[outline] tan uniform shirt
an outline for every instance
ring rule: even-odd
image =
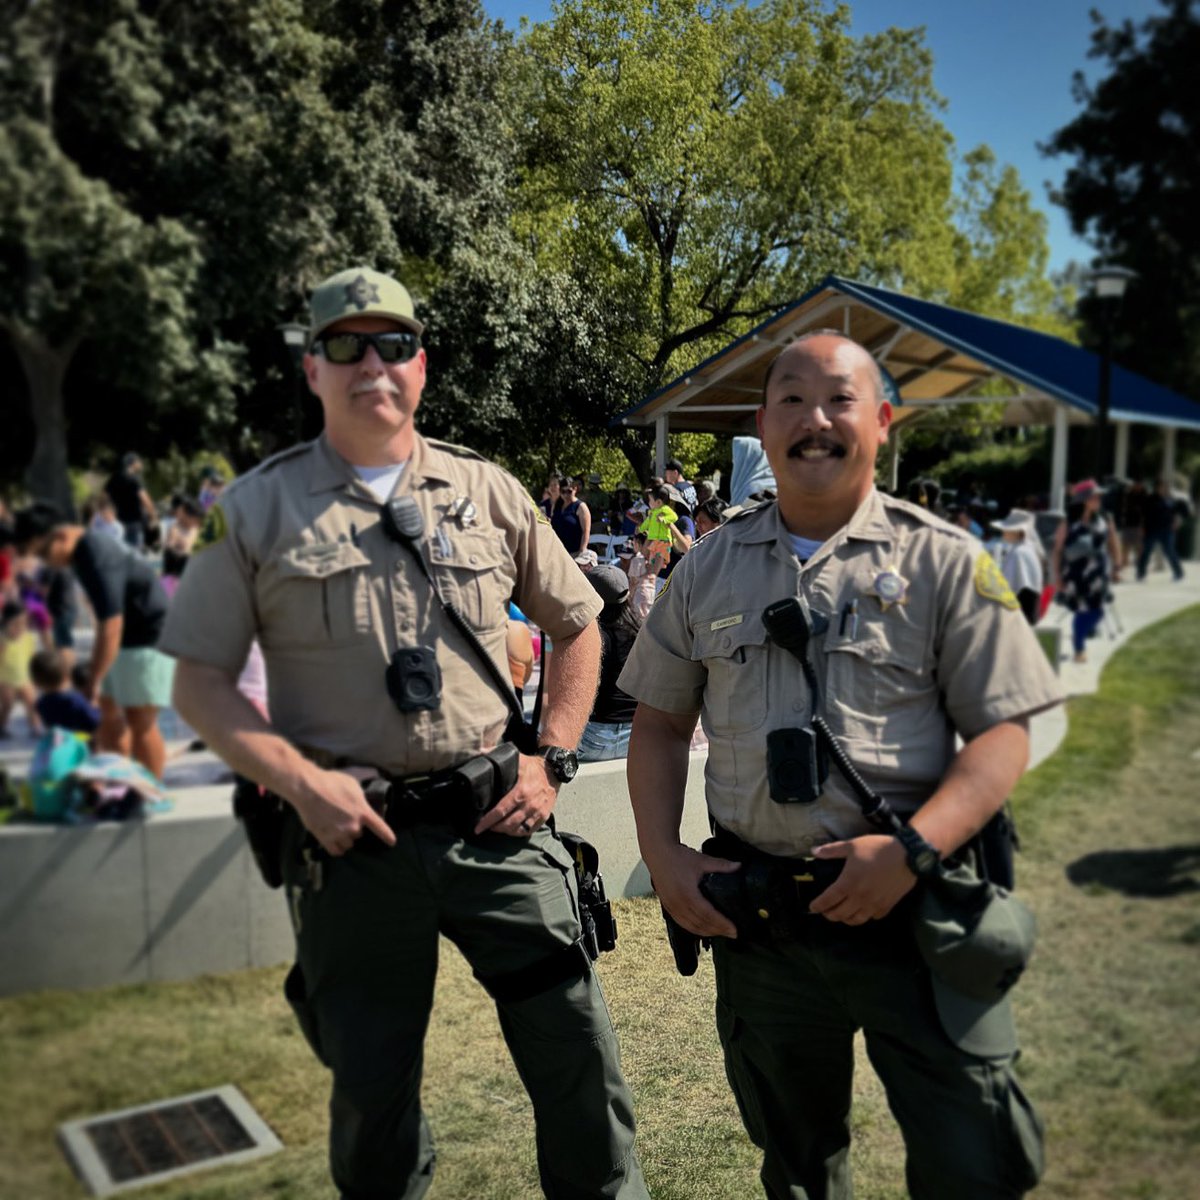
[[[490,675],[445,615],[408,550],[386,537],[377,499],[323,437],[278,455],[226,487],[173,600],[159,648],[171,655],[213,666],[236,678],[256,636],[266,659],[271,724],[295,744],[397,774],[440,769],[497,744],[509,711]],[[470,451],[418,437],[393,495],[412,495],[425,519],[424,553],[444,599],[457,607],[507,678],[505,635],[509,597],[552,638],[566,638],[589,625],[602,602],[516,479]],[[386,691],[385,669],[400,646],[434,646],[442,675],[442,699],[438,710],[401,714]],[[474,505],[474,516],[454,514],[457,500]]]
[[[998,571],[974,538],[911,504],[873,492],[847,525],[801,567],[775,503],[756,508],[699,541],[680,563],[649,613],[619,680],[620,688],[651,706],[676,713],[699,712],[710,743],[705,774],[709,811],[722,826],[769,853],[800,856],[818,844],[870,831],[858,804],[836,766],[832,766],[823,793],[814,804],[776,803],[768,796],[766,733],[810,723],[813,699],[797,659],[767,639],[762,611],[775,601],[794,596],[829,627],[810,641],[810,654],[821,690],[820,711],[861,775],[904,816],[933,794],[955,752],[955,731],[969,739],[1003,720],[1029,715],[1063,700],[1057,679]],[[897,576],[904,590],[901,602],[888,603],[875,593],[895,594]]]

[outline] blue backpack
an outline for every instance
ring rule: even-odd
[[[58,727],[52,727],[42,735],[35,748],[29,774],[29,789],[33,814],[36,819],[47,821],[71,821],[77,788],[71,773],[90,757],[87,744],[72,732]]]

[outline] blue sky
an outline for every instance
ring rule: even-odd
[[[1111,25],[1127,17],[1138,22],[1163,10],[1159,0],[851,0],[854,34],[876,32],[891,26],[926,26],[926,41],[934,54],[934,83],[948,104],[941,118],[963,152],[985,141],[1003,162],[1016,166],[1036,205],[1047,215],[1052,270],[1060,268],[1072,259],[1088,263],[1092,248],[1072,235],[1065,214],[1047,199],[1045,181],[1059,182],[1069,160],[1040,157],[1036,146],[1078,113],[1071,95],[1071,77],[1076,68],[1095,74],[1095,67],[1086,56],[1090,41],[1089,8],[1097,8]],[[515,29],[523,15],[535,22],[551,16],[550,0],[483,0],[486,11]]]

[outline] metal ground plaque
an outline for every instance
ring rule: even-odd
[[[283,1149],[278,1139],[235,1086],[227,1085],[218,1088],[62,1124],[58,1133],[72,1165],[95,1196],[106,1196],[132,1188],[157,1183],[206,1168],[251,1160]]]

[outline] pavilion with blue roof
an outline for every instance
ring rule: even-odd
[[[897,393],[892,437],[901,438],[905,421],[928,407],[983,399],[1005,403],[1005,424],[1020,426],[1047,425],[1054,427],[1050,496],[1061,499],[1067,480],[1067,437],[1069,424],[1090,424],[1097,416],[1101,356],[1053,336],[992,318],[829,275],[821,284],[694,368],[623,413],[614,423],[655,427],[658,470],[667,459],[666,438],[670,430],[752,435],[766,367],[777,351],[802,334],[821,328],[836,328],[866,347],[891,377]],[[1164,427],[1163,474],[1174,474],[1177,430],[1200,430],[1200,404],[1113,363],[1109,415],[1115,429],[1113,474],[1127,475],[1130,431],[1135,424]],[[1010,381],[1018,390],[1011,396],[978,396],[980,384],[998,378]],[[899,460],[898,451],[892,458],[893,487]]]

